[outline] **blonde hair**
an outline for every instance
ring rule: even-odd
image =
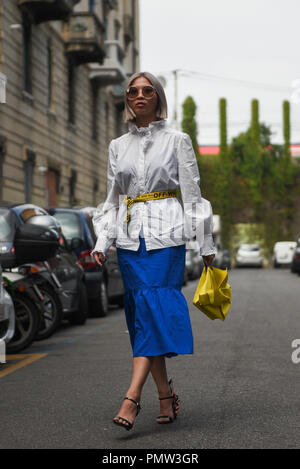
[[[165,93],[163,87],[160,82],[155,76],[148,72],[137,72],[130,76],[127,81],[124,94],[124,100],[125,104],[124,111],[124,122],[134,122],[136,118],[135,114],[128,104],[127,97],[127,90],[132,83],[135,79],[142,76],[146,78],[152,85],[155,89],[157,93],[158,97],[158,104],[157,108],[156,115],[159,119],[163,119],[167,118],[167,103]]]

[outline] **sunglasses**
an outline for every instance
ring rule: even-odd
[[[141,87],[142,91],[142,94],[145,99],[151,99],[154,95],[156,91],[155,88],[149,85],[148,85]],[[135,86],[130,86],[127,90],[127,96],[128,100],[133,100],[137,98],[139,94],[139,88]]]

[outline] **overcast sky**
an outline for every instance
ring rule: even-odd
[[[197,105],[198,139],[200,144],[219,144],[218,111],[218,102],[220,97],[227,97],[227,110],[229,143],[231,138],[248,127],[250,116],[250,103],[252,98],[257,98],[260,103],[260,120],[273,127],[273,143],[282,143],[282,101],[286,99],[291,102],[292,143],[300,143],[300,62],[299,58],[300,42],[299,30],[300,14],[300,0],[140,0],[140,24],[141,70],[146,70],[158,75],[164,75],[167,80],[166,91],[169,108],[169,122],[172,123],[174,104],[174,81],[171,71],[177,68],[186,72],[179,72],[178,89],[178,109],[181,115],[181,105],[187,95],[192,95]],[[198,73],[187,75],[186,71]]]

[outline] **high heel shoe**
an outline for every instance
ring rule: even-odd
[[[164,424],[173,423],[176,418],[179,411],[179,404],[180,400],[177,394],[175,394],[173,387],[173,382],[171,378],[168,383],[169,383],[170,389],[172,395],[166,397],[162,397],[158,399],[160,400],[169,399],[173,399],[172,401],[172,405],[173,417],[172,417],[168,415],[159,415],[156,419],[162,418],[169,419],[167,420],[161,421],[157,421],[158,424]]]
[[[114,418],[113,421],[116,425],[124,427],[127,431],[131,430],[134,424],[134,421],[133,423],[126,419],[120,416],[118,416]],[[136,406],[137,407],[136,416],[138,415],[141,409],[141,407],[139,403],[135,400],[131,398],[127,397],[125,397],[124,400],[127,400],[125,399],[132,401]],[[120,422],[114,419],[120,419],[127,423],[124,423]]]

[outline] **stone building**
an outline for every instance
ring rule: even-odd
[[[30,202],[43,206],[96,205],[106,197],[106,180],[107,148],[110,140],[126,130],[122,120],[124,82],[127,77],[139,69],[139,19],[138,0],[0,0],[0,71],[6,78],[6,102],[0,104],[0,197],[2,201],[11,203]]]

